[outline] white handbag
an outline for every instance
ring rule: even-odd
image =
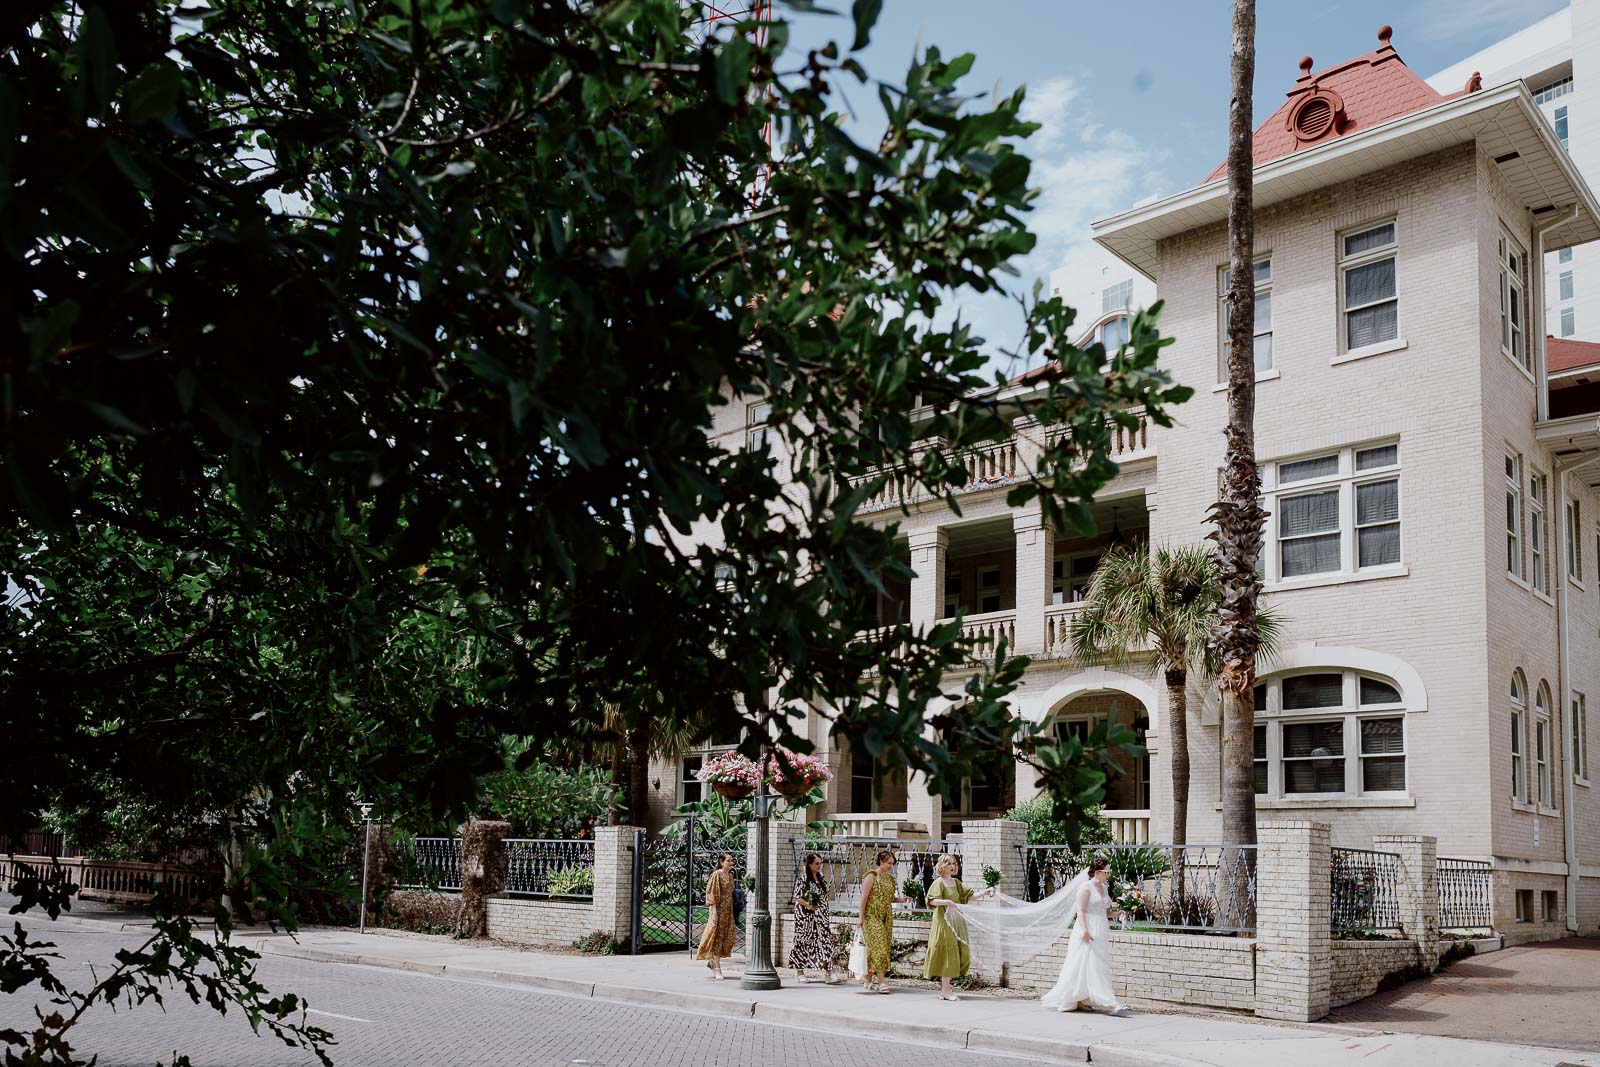
[[[865,978],[867,974],[867,950],[861,930],[857,928],[849,951],[848,970],[857,978]]]

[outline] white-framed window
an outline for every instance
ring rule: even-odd
[[[1100,341],[1109,353],[1128,343],[1130,336],[1130,319],[1126,316],[1118,316],[1105,322],[1100,329]]]
[[[1398,442],[1385,442],[1343,448],[1263,465],[1264,504],[1269,516],[1265,579],[1271,583],[1377,570],[1401,564],[1400,458]]]
[[[1347,353],[1395,340],[1399,337],[1396,263],[1397,259],[1397,223],[1392,219],[1340,235],[1340,305],[1342,324],[1342,349]]]
[[[1090,581],[1104,554],[1100,550],[1087,552],[1058,554],[1053,562],[1052,585],[1052,604],[1078,603],[1086,598]]]
[[[767,449],[770,431],[768,425],[771,414],[771,404],[767,402],[757,402],[748,405],[747,410],[745,447],[747,451],[761,451]]]
[[[1534,590],[1544,593],[1549,593],[1549,576],[1546,564],[1547,529],[1546,520],[1546,497],[1547,477],[1541,473],[1534,470],[1529,477],[1528,509],[1529,515],[1528,538],[1529,542],[1530,584]]]
[[[1560,337],[1571,337],[1575,335],[1575,310],[1572,306],[1560,309]]]
[[[1564,301],[1570,301],[1574,299],[1574,271],[1566,270],[1559,273],[1558,278],[1558,284],[1559,300]]]
[[[1102,290],[1102,316],[1117,310],[1130,309],[1133,285],[1133,280],[1130,278]]]
[[[1564,542],[1567,574],[1569,578],[1581,582],[1583,578],[1583,568],[1582,563],[1583,549],[1581,533],[1581,506],[1577,499],[1569,499],[1565,502],[1564,521]]]
[[[680,805],[687,803],[697,803],[703,800],[705,795],[705,786],[696,776],[703,764],[706,757],[703,753],[682,757],[679,766],[679,779],[676,802]]]
[[[1573,255],[1571,246],[1559,250],[1557,254],[1558,263],[1562,264],[1571,263]]]
[[[1569,148],[1569,128],[1568,107],[1562,106],[1554,109],[1554,128],[1556,136],[1564,149]]]
[[[1507,545],[1507,573],[1518,581],[1526,581],[1521,542],[1523,519],[1522,460],[1519,453],[1507,451],[1505,455],[1505,522]]]
[[[1534,742],[1533,747],[1534,769],[1534,784],[1539,807],[1549,808],[1553,806],[1552,778],[1551,768],[1552,760],[1552,733],[1549,688],[1542,682],[1536,694],[1534,722]]]
[[[977,600],[979,613],[993,612],[1002,610],[1001,569],[998,564],[978,568],[977,575]]]
[[[1534,102],[1540,105],[1568,94],[1573,90],[1573,77],[1569,75],[1556,81],[1540,87],[1533,91]]]
[[[1498,240],[1499,290],[1502,352],[1523,368],[1528,370],[1531,364],[1527,336],[1527,257],[1521,248],[1509,234],[1502,230]]]
[[[1525,756],[1527,707],[1526,702],[1526,687],[1519,672],[1514,672],[1511,683],[1511,731],[1510,746],[1512,777],[1512,797],[1514,801],[1524,801],[1528,799]]]
[[[1255,372],[1258,376],[1274,369],[1272,302],[1272,263],[1269,255],[1255,259],[1253,267],[1255,291],[1253,348]],[[1226,383],[1229,377],[1228,310],[1229,272],[1226,266],[1219,268],[1218,308],[1219,336],[1218,383]]]
[[[1572,776],[1575,780],[1587,783],[1589,776],[1589,756],[1587,740],[1587,720],[1586,699],[1583,693],[1573,691],[1571,695],[1569,736],[1570,734]]]
[[[1255,690],[1258,720],[1255,736],[1255,791],[1264,797],[1404,796],[1407,788],[1404,703],[1398,688],[1389,680],[1351,670],[1316,670],[1266,679]]]

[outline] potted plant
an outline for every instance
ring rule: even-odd
[[[831,772],[824,762],[814,755],[798,754],[782,748],[779,753],[768,757],[766,772],[769,784],[773,790],[788,798],[803,796],[817,786],[831,778]]]
[[[701,782],[710,785],[721,796],[730,800],[744,799],[754,794],[758,782],[756,765],[753,761],[735,751],[726,751],[707,758],[695,777]]]

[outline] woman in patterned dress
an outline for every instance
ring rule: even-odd
[[[719,959],[732,954],[736,934],[734,908],[733,855],[725,853],[719,857],[719,864],[707,880],[705,902],[709,909],[709,917],[695,958],[705,960],[714,980],[724,980]]]
[[[876,855],[876,868],[863,879],[861,912],[856,925],[862,932],[867,948],[867,975],[861,993],[890,994],[886,983],[891,961],[893,918],[893,904],[899,900],[895,895],[895,857],[892,851],[883,848]]]
[[[821,873],[822,861],[816,853],[806,854],[801,874],[797,877],[793,891],[794,941],[788,965],[797,971],[802,982],[809,983],[814,980],[805,972],[812,968],[821,970],[826,984],[836,984],[839,980],[832,972],[837,943],[828,915],[829,889]]]

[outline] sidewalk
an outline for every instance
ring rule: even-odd
[[[1136,1013],[1130,1018],[1048,1012],[1033,1001],[968,994],[956,1005],[940,1001],[931,990],[900,988],[891,997],[863,996],[848,986],[800,985],[786,975],[783,990],[759,993],[742,990],[734,977],[720,984],[706,979],[704,967],[677,953],[603,957],[585,957],[465,944],[448,940],[333,930],[306,930],[295,937],[239,935],[267,954],[317,961],[383,967],[465,980],[524,985],[559,994],[757,1020],[768,1023],[1047,1060],[1132,1067],[1207,1065],[1214,1067],[1331,1067],[1358,1063],[1375,1067],[1406,1067],[1421,1063],[1448,1063],[1453,1067],[1500,1067],[1504,1065],[1600,1067],[1600,1054],[1336,1026],[1290,1026],[1216,1015]]]

